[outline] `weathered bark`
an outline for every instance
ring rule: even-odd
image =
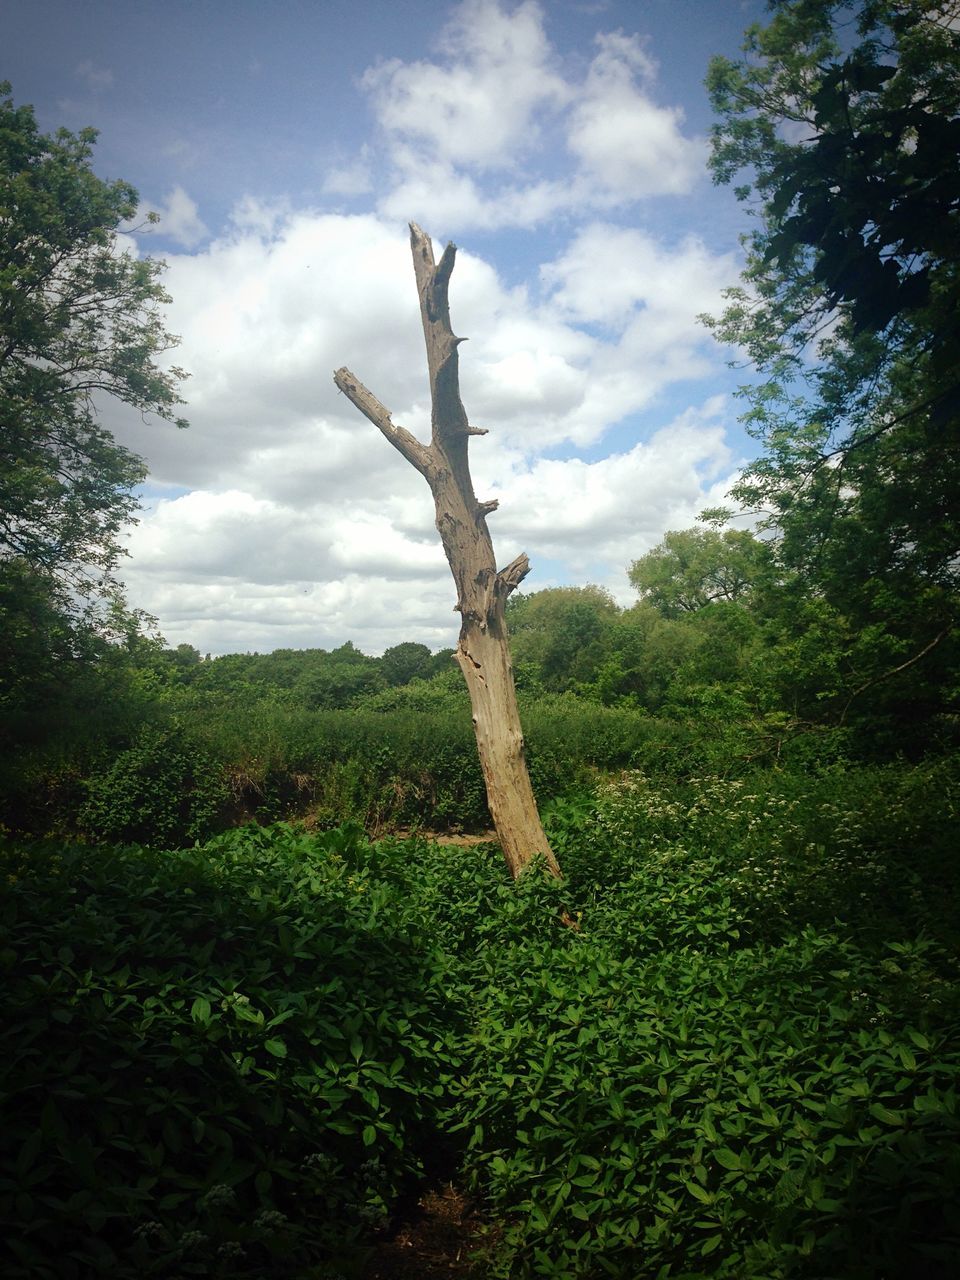
[[[508,865],[515,878],[538,853],[555,876],[561,873],[542,828],[526,765],[504,614],[507,597],[530,570],[524,554],[498,572],[485,516],[497,508],[497,501],[479,502],[475,496],[468,461],[468,437],[487,433],[470,427],[459,393],[458,346],[462,340],[452,333],[449,315],[448,286],[457,250],[450,243],[436,264],[430,238],[415,224],[410,225],[411,245],[427,352],[432,405],[432,439],[429,447],[391,420],[390,413],[346,367],[333,374],[336,385],[426,479],[435,499],[436,523],[457,589],[461,626],[456,656],[469,688],[475,732],[491,815]]]

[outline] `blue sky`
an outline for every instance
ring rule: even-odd
[[[470,419],[491,432],[472,447],[476,490],[502,503],[489,522],[502,563],[525,549],[535,567],[525,588],[595,581],[629,602],[626,567],[672,528],[688,527],[702,506],[719,502],[752,447],[737,423],[736,375],[695,316],[719,308],[722,289],[737,282],[746,211],[710,183],[705,164],[711,115],[702,83],[712,53],[737,54],[745,27],[765,13],[760,0],[465,0],[461,3],[225,0],[0,3],[0,77],[12,81],[16,102],[32,102],[43,129],[98,127],[97,173],[131,181],[162,220],[155,231],[126,238],[130,251],[167,260],[168,327],[183,338],[171,359],[189,370],[185,434],[105,404],[104,421],[151,466],[142,521],[131,531],[125,575],[132,603],[157,616],[165,638],[215,652],[356,643],[370,653],[411,638],[439,647],[454,642],[453,590],[434,529],[427,486],[332,386],[332,369],[347,364],[410,429],[424,433],[430,410],[406,228],[410,218],[461,249],[450,288],[454,328],[471,339],[461,350],[462,391]]]

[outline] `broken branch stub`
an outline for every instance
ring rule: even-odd
[[[453,334],[450,322],[448,288],[457,248],[450,243],[436,264],[431,239],[415,224],[410,224],[410,239],[426,347],[431,396],[431,442],[428,446],[394,423],[388,410],[346,367],[335,371],[334,383],[426,479],[433,494],[437,527],[456,586],[461,627],[456,656],[470,691],[474,726],[490,811],[509,868],[515,877],[539,854],[555,877],[561,873],[543,830],[527,771],[504,614],[507,597],[529,572],[529,560],[522,554],[498,572],[485,517],[497,508],[497,500],[477,501],[467,461],[469,437],[486,433],[484,429],[471,428],[460,397],[458,351],[462,339]]]

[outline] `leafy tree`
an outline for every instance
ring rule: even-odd
[[[560,692],[590,680],[603,649],[603,636],[621,611],[607,590],[590,583],[583,587],[551,588],[527,595],[516,594],[508,601],[507,616],[511,634],[511,647],[516,665],[530,664],[537,667],[544,687],[547,691]]]
[[[748,290],[737,290],[723,324],[749,340],[751,353],[760,365],[787,368],[829,329],[830,352],[850,358],[856,337],[884,338],[882,347],[868,342],[847,373],[872,384],[877,360],[888,367],[907,352],[937,376],[933,396],[943,413],[956,406],[960,361],[958,250],[960,246],[960,172],[945,160],[960,152],[960,6],[953,2],[930,5],[926,0],[865,0],[854,19],[860,43],[844,52],[854,21],[842,0],[770,0],[774,18],[767,28],[754,24],[746,33],[744,62],[714,58],[707,81],[712,103],[720,118],[713,132],[712,170],[717,181],[725,184],[746,169],[749,181],[736,189],[742,200],[758,196],[762,227],[749,238]]]
[[[623,612],[605,638],[604,652],[593,674],[592,687],[598,700],[608,705],[624,703],[641,707],[648,711],[659,711],[667,699],[678,669],[691,655],[695,647],[695,636],[674,619],[668,619],[647,600]]]
[[[380,661],[382,673],[388,685],[393,686],[405,685],[415,678],[425,680],[430,678],[436,669],[433,657],[427,645],[416,642],[403,642],[385,650]]]
[[[160,368],[158,357],[176,342],[163,326],[160,308],[168,299],[160,283],[163,263],[134,257],[117,233],[137,213],[138,195],[127,182],[103,182],[90,167],[96,131],[40,133],[31,107],[14,105],[9,84],[0,84],[0,625],[8,635],[29,635],[39,624],[48,638],[62,631],[64,640],[46,646],[54,667],[39,675],[52,676],[58,652],[75,654],[84,646],[79,634],[96,624],[90,605],[101,598],[115,614],[119,598],[114,572],[121,550],[119,534],[137,506],[133,490],[146,474],[142,460],[118,444],[99,419],[99,408],[112,401],[184,426],[176,411],[181,370]],[[37,665],[28,645],[8,655],[14,683]],[[38,599],[60,619],[39,622]]]
[[[364,654],[349,641],[324,656],[324,661],[297,685],[297,694],[304,699],[308,707],[322,709],[335,709],[349,707],[360,697],[378,692],[384,688],[385,683],[379,660]]]
[[[837,0],[773,0],[771,23],[748,30],[742,62],[714,59],[707,83],[719,120],[714,129],[712,167],[719,183],[746,175],[737,195],[752,202],[758,225],[747,241],[748,259],[742,286],[729,291],[727,310],[711,324],[720,338],[746,350],[763,379],[745,392],[748,424],[766,446],[732,493],[738,501],[759,511],[778,536],[781,564],[830,605],[851,637],[870,633],[871,645],[855,645],[863,666],[846,674],[855,701],[871,690],[888,702],[918,662],[927,676],[927,707],[943,706],[957,658],[950,644],[958,616],[960,511],[960,170],[954,161],[960,147],[960,5],[922,0],[870,0],[852,11]]]
[[[731,603],[745,602],[772,569],[771,548],[748,531],[729,529],[693,528],[686,530],[668,532],[661,543],[631,565],[628,575],[632,585],[665,617],[676,617],[720,601]]]

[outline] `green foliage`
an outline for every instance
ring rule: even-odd
[[[664,784],[637,772],[547,806],[546,820],[569,877],[561,884],[534,871],[511,884],[496,852],[391,839],[370,845],[354,826],[317,835],[249,827],[184,852],[9,844],[2,851],[0,1077],[8,1119],[0,1139],[0,1203],[5,1273],[15,1280],[148,1275],[360,1277],[365,1238],[432,1181],[467,1180],[484,1198],[501,1240],[482,1275],[645,1279],[768,1276],[775,1280],[892,1274],[952,1279],[960,1259],[956,1017],[960,889],[955,844],[960,784],[955,762]]]
[[[609,593],[597,586],[589,585],[584,587],[565,587],[548,589],[528,595],[516,593],[509,598],[506,615],[511,637],[511,651],[519,665],[535,665],[539,683],[547,692],[563,692],[589,680],[603,650],[604,636],[620,611]]]
[[[237,832],[202,850],[166,855],[128,849],[38,847],[4,851],[3,962],[5,970],[2,1084],[7,1103],[0,1207],[6,1244],[4,1274],[13,1277],[250,1276],[329,1276],[351,1265],[351,1243],[378,1223],[408,1178],[421,1172],[443,1075],[443,1045],[457,1027],[428,946],[387,883],[370,874],[370,848],[348,828],[322,840],[280,829]]]
[[[415,677],[408,682],[376,693],[365,695],[356,701],[358,709],[383,713],[406,712],[453,716],[461,720],[470,714],[470,703],[469,694],[461,672],[458,667],[451,663],[427,680]]]
[[[31,107],[14,105],[9,84],[0,82],[0,630],[4,635],[0,688],[0,733],[11,740],[39,701],[54,702],[102,657],[104,646],[140,623],[125,613],[113,573],[121,551],[120,533],[137,505],[133,490],[145,475],[143,461],[121,446],[99,422],[94,400],[112,399],[135,411],[186,424],[174,416],[182,370],[161,368],[157,359],[177,341],[165,330],[159,310],[169,300],[159,281],[164,264],[120,250],[116,231],[137,213],[137,194],[126,182],[104,183],[91,170],[95,130],[40,134]]]
[[[392,686],[400,686],[408,684],[413,679],[427,680],[434,674],[436,667],[435,659],[426,645],[412,642],[403,642],[385,650],[380,660],[381,670],[388,684]]]
[[[75,587],[80,569],[109,570],[118,555],[117,533],[134,509],[130,489],[143,477],[143,465],[97,424],[90,400],[94,392],[106,394],[137,410],[172,419],[180,370],[162,371],[154,360],[174,343],[160,321],[159,306],[168,300],[158,280],[163,264],[116,251],[116,229],[137,213],[137,194],[126,182],[104,183],[91,170],[95,130],[41,135],[30,107],[14,107],[8,83],[0,87],[0,240],[0,437],[0,532],[5,558],[14,557],[39,572],[63,576]]]
[[[849,41],[850,9],[836,0],[775,0],[771,25],[749,29],[744,47],[750,62],[733,63],[718,57],[711,65],[707,88],[722,122],[715,128],[712,165],[717,181],[728,182],[742,169],[750,168],[752,184],[763,198],[768,233],[758,267],[767,285],[780,273],[779,301],[792,297],[790,284],[803,279],[815,301],[806,314],[789,313],[787,327],[797,338],[815,335],[829,311],[840,307],[853,335],[885,335],[899,351],[908,325],[921,325],[934,372],[946,378],[939,395],[955,393],[960,341],[955,315],[960,185],[954,166],[944,166],[942,159],[960,146],[960,47],[952,5],[903,0],[868,0],[855,12],[858,43],[844,52],[838,42]]]
[[[385,688],[387,682],[380,660],[364,654],[349,641],[331,652],[320,649],[292,650],[280,649],[267,654],[231,654],[197,663],[173,652],[165,655],[171,683],[199,691],[248,697],[270,697],[287,705],[329,710],[349,707]]]
[[[147,725],[139,731],[132,745],[85,781],[86,797],[76,817],[79,831],[93,840],[143,842],[177,847],[207,837],[220,827],[229,794],[220,770],[204,748],[175,723],[164,728]]]
[[[748,30],[743,61],[714,60],[707,83],[717,115],[712,165],[718,182],[730,182],[743,170],[750,180],[737,195],[759,197],[742,288],[730,289],[725,314],[710,323],[720,338],[748,352],[762,379],[742,392],[749,406],[744,420],[765,446],[732,491],[742,506],[763,513],[765,527],[777,535],[781,569],[835,611],[846,640],[825,665],[852,672],[840,704],[869,723],[871,717],[890,734],[955,710],[960,488],[960,311],[960,187],[955,166],[942,164],[960,137],[960,39],[953,6],[909,0],[872,0],[850,9],[834,0],[776,0],[769,25]]]
[[[516,928],[477,960],[483,984],[474,1036],[475,1070],[456,1091],[470,1171],[508,1223],[502,1276],[871,1277],[889,1270],[948,1278],[960,1257],[957,1079],[960,1062],[949,1035],[959,1007],[953,967],[960,921],[955,836],[959,794],[955,766],[910,774],[889,770],[810,779],[761,776],[750,785],[706,779],[669,789],[635,775],[602,793],[591,824],[581,804],[556,811],[570,883],[562,895],[579,928],[545,938],[546,889],[538,886],[516,910]]]
[[[207,692],[199,685],[205,670],[226,661],[204,662],[187,687],[169,683],[171,664],[153,650],[142,656],[145,688],[116,686],[122,693],[106,722],[91,719],[90,734],[51,745],[46,742],[9,760],[0,780],[4,795],[2,821],[12,829],[39,835],[80,832],[94,839],[128,839],[151,843],[187,844],[239,821],[303,818],[324,827],[352,818],[374,833],[393,828],[486,829],[490,821],[466,692],[459,670],[363,698],[356,709],[314,712],[283,698],[276,700],[241,676],[231,691]],[[626,708],[604,707],[566,694],[523,703],[522,712],[531,776],[540,801],[556,797],[592,778],[596,771],[656,762],[666,745],[672,750],[671,767],[679,767],[688,731]]]
[[[772,586],[773,564],[772,549],[747,530],[704,528],[668,532],[660,544],[630,566],[629,579],[637,591],[666,617],[676,617],[717,602],[745,603],[759,587]]]

